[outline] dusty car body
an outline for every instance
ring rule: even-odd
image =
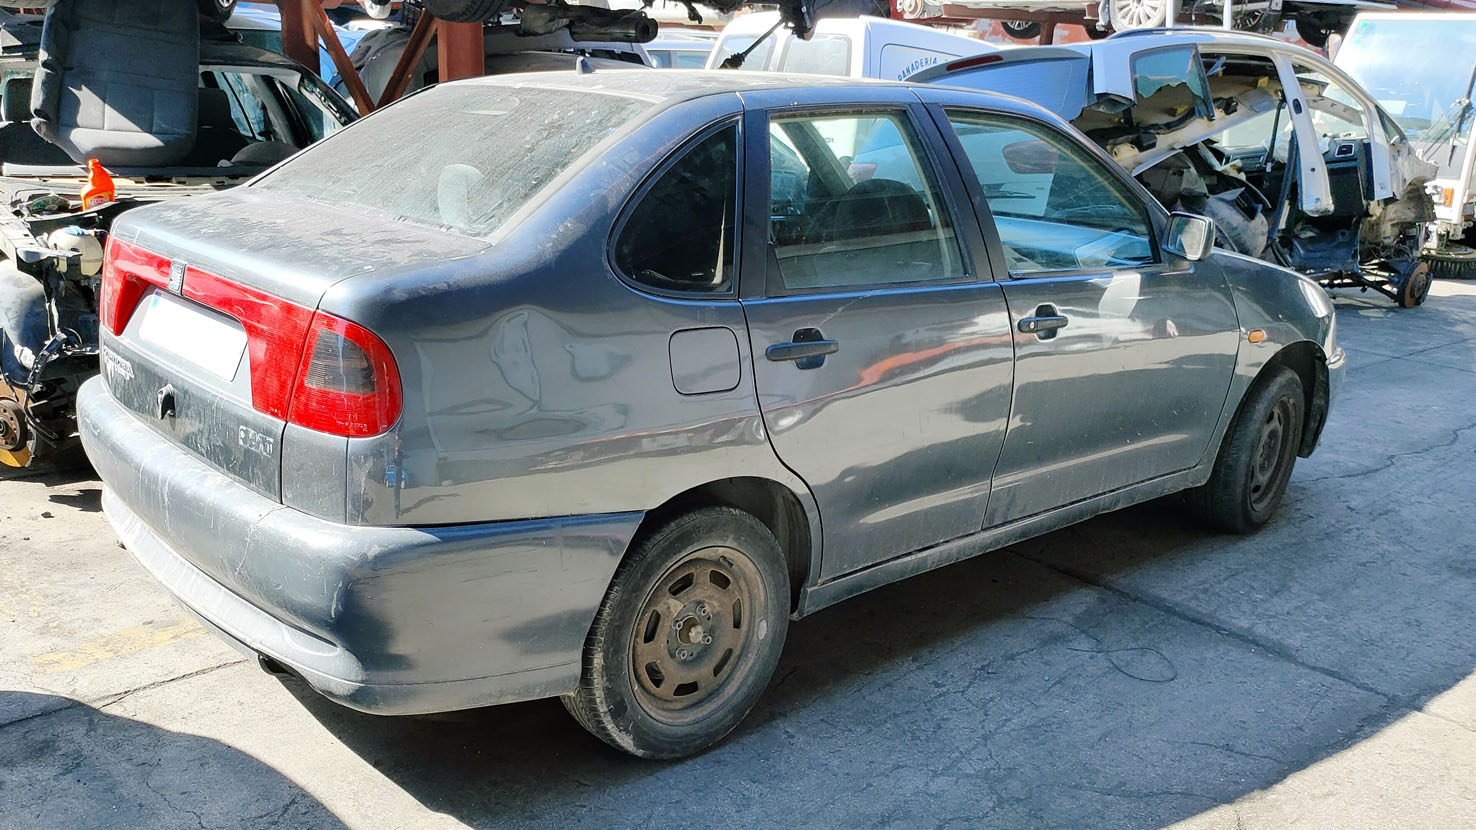
[[[696,751],[731,730],[765,688],[789,620],[864,591],[1122,506],[1183,490],[1216,527],[1247,532],[1271,516],[1296,456],[1312,452],[1345,368],[1331,304],[1314,283],[1274,265],[1212,250],[1212,221],[1169,212],[1064,122],[1021,100],[941,87],[764,73],[616,70],[518,75],[441,84],[374,114],[240,189],[128,212],[115,226],[104,271],[103,376],[84,385],[79,408],[85,448],[104,483],[103,508],[124,544],[181,602],[245,652],[352,708],[388,714],[430,712],[557,695],[601,739],[639,756],[668,757]],[[1084,199],[1118,205],[1117,217],[1072,213]],[[392,169],[401,189],[366,187]]]
[[[1476,109],[1471,102],[1476,92],[1476,7],[1469,11],[1419,14],[1365,14],[1355,21],[1337,54],[1336,64],[1359,82],[1407,133],[1419,156],[1439,168],[1427,185],[1435,205],[1434,233],[1426,249],[1432,275],[1461,278],[1476,278],[1476,144],[1472,140]]]
[[[1356,82],[1317,54],[1266,36],[1210,30],[1128,32],[1091,45],[1014,49],[987,63],[960,61],[919,74],[914,80],[992,90],[1027,97],[1068,119],[1101,146],[1168,207],[1204,213],[1216,219],[1221,247],[1274,261],[1319,279],[1326,286],[1378,290],[1406,307],[1420,304],[1428,291],[1427,265],[1420,260],[1425,225],[1434,218],[1434,208],[1425,187],[1436,168],[1419,158],[1403,131]]]
[[[33,127],[42,25],[41,17],[0,14],[0,70],[5,78],[0,94],[0,195],[7,209],[0,216],[0,464],[21,467],[76,446],[74,396],[80,383],[97,372],[97,291],[101,246],[115,217],[134,206],[203,194],[238,184],[278,160],[354,119],[354,114],[339,97],[311,72],[280,55],[240,44],[222,28],[206,26],[213,35],[199,40],[197,67],[186,67],[183,79],[200,102],[198,111],[184,118],[196,126],[183,155],[163,164],[95,149],[115,178],[117,200],[86,211],[76,199],[85,183],[85,167]],[[141,79],[135,89],[126,84],[111,84],[108,94],[121,100],[145,92]],[[119,55],[138,79],[147,78],[149,67],[126,55]],[[122,136],[125,142],[137,142],[140,132]],[[109,100],[97,99],[100,110],[109,106]]]

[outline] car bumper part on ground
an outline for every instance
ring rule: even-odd
[[[575,688],[583,642],[597,607],[642,514],[631,513],[429,528],[352,527],[320,520],[268,500],[177,447],[116,402],[97,378],[79,393],[79,423],[88,454],[104,483],[103,507],[110,522],[130,552],[190,610],[239,647],[274,660],[331,699],[361,710],[389,714],[433,712],[557,695]]]

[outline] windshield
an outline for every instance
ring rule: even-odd
[[[1463,147],[1470,141],[1472,116],[1469,105],[1473,73],[1476,69],[1476,16],[1468,20],[1413,15],[1396,19],[1360,19],[1354,24],[1341,46],[1335,62],[1373,96],[1421,150],[1421,155],[1441,166],[1443,175],[1453,174],[1459,170],[1459,155],[1449,151],[1458,145]],[[1432,140],[1444,146],[1445,153],[1429,146]],[[1452,170],[1447,158],[1453,154],[1457,159]]]
[[[317,201],[363,209],[402,220],[477,237],[489,235],[544,187],[647,106],[643,101],[607,94],[481,84],[437,86],[406,99],[307,149],[252,186],[288,192]]]

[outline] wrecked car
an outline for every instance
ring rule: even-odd
[[[1167,207],[1201,213],[1216,219],[1218,245],[1234,252],[1273,261],[1315,278],[1326,287],[1379,291],[1406,308],[1422,304],[1429,287],[1428,264],[1419,256],[1434,208],[1426,187],[1436,168],[1418,157],[1404,132],[1355,81],[1320,56],[1270,37],[1217,30],[1124,33],[1100,42],[1067,47],[1027,47],[944,65],[914,76],[911,80],[1005,92],[1031,100],[1067,119],[1107,151]]]
[[[97,297],[102,245],[116,216],[134,206],[196,195],[236,185],[352,120],[354,115],[338,95],[300,65],[270,52],[242,45],[216,23],[198,18],[192,6],[166,0],[133,3],[137,24],[114,14],[111,0],[59,0],[45,18],[0,12],[0,111],[0,192],[6,208],[0,214],[0,464],[20,466],[76,447],[74,397],[80,383],[98,371]],[[116,200],[84,211],[79,203],[88,158],[97,158],[112,173]],[[105,83],[121,63],[129,68],[129,84]]]
[[[793,619],[885,584],[1130,504],[1186,490],[1190,509],[1218,530],[1249,533],[1273,517],[1297,458],[1313,452],[1346,368],[1331,302],[1314,283],[1275,265],[1213,249],[1213,220],[1168,210],[1067,123],[1019,99],[935,86],[775,73],[602,70],[501,76],[439,84],[355,124],[238,189],[129,211],[116,223],[103,268],[103,374],[83,385],[78,419],[110,523],[137,561],[214,630],[272,672],[296,677],[335,702],[381,714],[415,714],[556,696],[599,739],[641,757],[675,757],[700,751],[734,728],[766,688]]]
[[[1354,22],[1334,62],[1362,85],[1408,135],[1419,156],[1439,168],[1427,187],[1435,203],[1436,222],[1425,253],[1433,276],[1476,279],[1476,143],[1472,142],[1476,113],[1476,11],[1433,14],[1364,14]]]

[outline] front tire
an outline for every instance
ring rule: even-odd
[[[765,689],[777,663],[787,632],[790,593],[786,562],[774,535],[753,516],[730,508],[710,507],[684,514],[655,529],[636,545],[619,568],[597,613],[584,647],[582,676],[578,690],[562,699],[566,708],[585,729],[617,749],[645,758],[676,758],[696,753],[718,741],[740,723]]]
[[[1257,381],[1245,398],[1225,438],[1208,483],[1188,493],[1190,504],[1202,519],[1217,530],[1238,534],[1250,533],[1265,524],[1279,507],[1301,443],[1306,410],[1305,392],[1298,374],[1282,365],[1271,370]]]

